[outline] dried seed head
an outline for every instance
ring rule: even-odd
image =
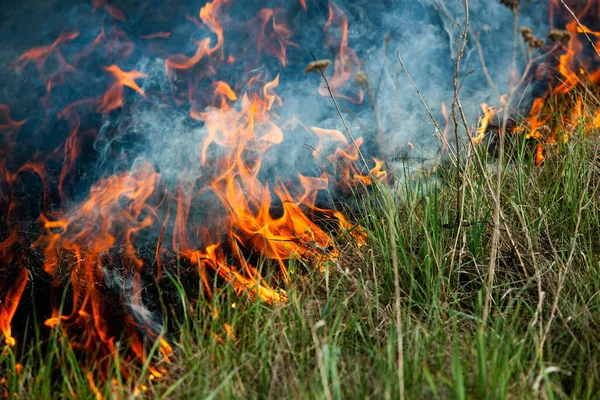
[[[323,60],[319,60],[311,62],[308,64],[305,70],[305,73],[308,73],[320,70],[324,70],[325,69],[331,64],[330,60],[325,59]]]
[[[568,42],[571,38],[572,37],[571,33],[565,30],[556,29],[552,29],[548,36],[548,39],[555,43],[561,42],[564,43]]]
[[[517,10],[519,6],[519,0],[500,0],[500,3],[504,5],[513,11],[513,12]]]
[[[536,39],[530,43],[530,46],[535,49],[539,49],[543,47],[545,43],[544,39],[539,38],[537,39]]]
[[[538,49],[543,47],[545,43],[543,39],[537,38],[533,33],[531,28],[527,27],[521,27],[520,31],[522,35],[523,39],[531,49]]]
[[[520,30],[521,34],[524,36],[530,34],[532,34],[532,32],[531,28],[527,27],[522,27]]]
[[[357,83],[361,85],[367,85],[369,82],[369,78],[367,73],[363,71],[360,71],[355,74],[354,78]]]

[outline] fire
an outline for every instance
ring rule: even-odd
[[[480,121],[477,130],[477,136],[472,139],[475,144],[479,144],[484,138],[487,131],[487,127],[494,116],[495,116],[496,112],[495,108],[491,107],[488,104],[484,103],[481,106],[483,112],[483,116]]]
[[[282,66],[286,68],[287,60],[286,54],[288,45],[297,47],[297,44],[289,40],[292,35],[290,28],[283,23],[278,22],[280,18],[278,10],[262,9],[259,14],[260,34],[258,38],[258,42],[257,49],[259,53],[267,52],[273,55],[280,61]]]
[[[82,342],[77,345],[92,351],[100,340],[109,352],[114,352],[116,333],[107,319],[107,312],[110,308],[105,291],[111,288],[99,283],[107,281],[107,274],[111,274],[121,288],[121,296],[130,299],[125,306],[135,310],[144,308],[142,293],[142,274],[143,262],[137,255],[134,245],[137,236],[156,221],[157,216],[154,209],[146,203],[154,192],[159,177],[148,164],[140,166],[130,173],[112,176],[97,183],[90,191],[90,198],[62,219],[53,221],[41,215],[44,231],[36,244],[44,249],[44,268],[57,284],[62,280],[64,258],[68,257],[69,278],[73,292],[71,304],[63,305],[71,313],[64,315],[60,304],[53,305],[53,315],[44,323],[51,327],[59,324],[66,329],[83,329],[86,333]],[[145,313],[137,312],[137,322],[131,316],[125,319],[125,329],[131,332],[129,338],[131,347],[140,359],[144,359],[140,338],[133,333],[139,325],[151,336],[155,336],[160,332],[151,332],[152,322]],[[117,272],[109,266],[114,264],[114,252],[118,249],[123,269]],[[165,356],[170,355],[170,346],[162,342],[160,347]]]
[[[79,33],[76,31],[68,32],[61,35],[51,44],[47,46],[36,47],[25,52],[14,62],[13,67],[19,69],[23,69],[27,64],[32,63],[36,66],[39,74],[43,77],[45,77],[45,71],[44,66],[51,55],[55,54],[62,67],[69,69],[70,65],[65,60],[60,51],[59,46],[78,37]]]
[[[94,8],[95,9],[100,8],[104,8],[107,12],[110,15],[114,18],[122,22],[125,22],[125,16],[123,12],[115,6],[108,4],[107,0],[92,0],[92,4]]]
[[[361,103],[364,97],[364,93],[361,87],[354,81],[352,86],[348,83],[353,81],[356,74],[360,69],[360,63],[358,57],[352,48],[348,47],[348,19],[341,9],[334,4],[330,2],[329,7],[329,18],[324,28],[328,35],[327,42],[329,45],[338,49],[334,63],[334,72],[333,76],[329,78],[329,85],[335,94],[356,103]],[[322,96],[329,96],[326,88],[320,87],[319,92]]]
[[[586,90],[595,90],[600,83],[600,68],[593,69],[593,59],[586,55],[586,50],[583,42],[585,33],[591,37],[599,37],[599,33],[595,32],[583,25],[579,27],[577,21],[573,20],[566,24],[566,31],[571,35],[566,45],[561,45],[562,54],[558,58],[559,84],[542,97],[535,99],[526,122],[529,129],[527,136],[537,138],[539,142],[536,151],[536,164],[540,164],[544,158],[544,146],[566,140],[579,129],[584,132],[588,132],[592,129],[600,127],[598,117],[600,108],[592,109],[588,106],[583,105]],[[592,1],[588,1],[576,18],[582,22],[591,17]],[[596,42],[596,49],[600,43]]]
[[[450,126],[449,125],[449,116],[446,104],[442,100],[441,107],[441,111],[444,118],[444,122],[443,139],[442,147],[440,151],[441,155],[442,154],[447,150],[448,136]]]
[[[350,235],[359,246],[367,242],[366,232],[321,197],[327,191],[347,192],[388,178],[382,161],[369,158],[368,162],[360,151],[364,139],[350,137],[338,130],[305,125],[298,120],[303,116],[283,117],[284,99],[279,95],[280,75],[266,72],[265,59],[280,68],[289,68],[288,51],[299,46],[294,40],[294,27],[285,8],[263,8],[247,21],[232,21],[229,15],[235,0],[216,0],[206,3],[192,21],[205,36],[192,42],[194,49],[174,53],[160,49],[165,84],[153,86],[152,75],[133,59],[135,44],[118,26],[127,22],[124,12],[103,0],[92,0],[94,11],[111,15],[111,27],[103,27],[88,43],[73,45],[80,32],[61,34],[52,44],[25,51],[12,66],[21,72],[31,63],[48,88],[40,102],[47,115],[42,126],[31,128],[27,120],[15,120],[8,105],[0,105],[0,206],[7,218],[0,224],[0,330],[7,344],[13,346],[21,338],[13,332],[13,321],[31,277],[24,251],[35,252],[43,258],[43,271],[51,282],[45,326],[62,330],[74,349],[96,355],[103,363],[117,351],[117,341],[127,341],[126,360],[147,361],[145,341],[157,343],[162,360],[169,362],[173,349],[163,337],[162,315],[149,291],[158,290],[166,272],[175,273],[174,264],[183,263],[198,275],[203,293],[210,298],[227,283],[237,294],[273,304],[285,303],[292,281],[288,268],[290,260],[299,259],[321,272],[342,258],[335,239],[339,235]],[[158,163],[120,143],[119,129],[127,130],[132,103],[144,107],[156,106],[166,110],[182,109],[198,140],[185,144],[192,157],[175,178],[167,177]],[[363,94],[352,78],[361,66],[349,43],[347,18],[340,7],[330,2],[328,18],[323,27],[326,48],[334,53],[334,71],[328,82],[336,95],[360,104]],[[276,171],[270,158],[279,157],[286,140],[301,133],[313,144],[311,171]],[[85,66],[99,58],[107,60],[101,67],[102,90],[65,104],[50,89],[81,80]],[[24,161],[18,151],[22,140],[45,135],[54,119],[63,131],[51,133],[57,139],[50,150],[41,148]],[[36,210],[23,214],[23,201],[18,191],[18,184],[37,185],[41,192]],[[255,38],[253,51],[228,42],[232,30]],[[173,37],[170,32],[158,30],[140,37],[156,46]],[[162,377],[168,370],[152,366],[153,380]],[[92,374],[87,376],[93,391],[99,396]],[[18,232],[31,230],[30,238],[22,238]],[[235,337],[230,325],[225,325],[228,337]],[[228,72],[232,67],[240,68],[240,76]],[[304,0],[295,9],[309,10]],[[49,110],[61,110],[49,117]]]
[[[145,96],[144,92],[135,81],[135,80],[148,77],[147,75],[136,71],[124,72],[117,65],[112,65],[104,69],[111,73],[116,79],[116,81],[104,95],[102,103],[98,109],[98,113],[107,113],[121,106],[123,102],[123,97],[124,87],[128,87],[134,90],[141,95]]]
[[[10,65],[16,74],[36,73],[43,83],[40,97],[42,123],[33,116],[20,117],[7,105],[0,105],[0,211],[5,217],[0,223],[0,329],[5,343],[13,347],[22,339],[14,322],[32,278],[27,254],[39,254],[50,286],[44,326],[63,331],[73,349],[94,355],[105,363],[117,350],[117,341],[127,342],[126,361],[148,361],[147,343],[155,343],[165,364],[174,356],[154,293],[159,290],[167,274],[175,275],[181,266],[198,278],[201,293],[211,299],[227,285],[237,294],[272,304],[285,303],[293,283],[290,261],[296,259],[320,272],[344,260],[336,237],[349,237],[360,247],[368,242],[366,232],[324,198],[329,191],[346,195],[388,179],[383,162],[362,153],[364,139],[342,130],[300,122],[313,110],[297,110],[293,116],[285,109],[286,77],[297,72],[291,55],[301,47],[296,21],[310,14],[306,0],[287,2],[285,6],[258,8],[254,14],[239,13],[237,0],[212,0],[182,22],[194,30],[189,43],[177,43],[179,31],[159,28],[130,39],[125,12],[104,0],[91,0],[96,14],[107,13],[109,22],[93,32],[67,30],[49,43],[27,50]],[[550,77],[551,90],[533,102],[522,132],[537,142],[536,163],[542,162],[546,145],[565,140],[577,129],[600,128],[600,109],[590,110],[582,95],[600,84],[600,69],[593,70],[581,37],[584,33],[598,40],[600,33],[571,21],[566,27],[571,39],[556,48],[556,74]],[[322,21],[323,51],[334,63],[316,93],[360,105],[364,99],[363,86],[355,81],[362,69],[357,53],[352,49],[348,18],[340,6],[330,1]],[[177,129],[165,126],[161,133],[176,142],[177,135],[194,132],[193,140],[174,144],[178,171],[169,171],[166,162],[153,156],[150,136],[131,122],[139,110],[151,109],[186,119]],[[291,162],[282,169],[275,160],[287,160],[290,148],[305,141],[309,167],[302,169]],[[484,103],[474,143],[481,142],[498,111]],[[446,143],[451,120],[445,103],[441,103]],[[152,379],[160,379],[168,370],[151,362]],[[577,15],[584,23],[591,13],[590,1]],[[94,377],[88,374],[91,389],[99,396]],[[235,338],[232,327],[225,323],[226,336]],[[83,87],[76,86],[87,80],[101,83]],[[90,65],[100,73],[89,80]],[[84,94],[73,99],[60,91]],[[24,197],[22,191],[40,193]]]
[[[0,272],[2,278],[0,286],[0,293],[5,293],[4,298],[0,297],[0,331],[4,336],[5,341],[9,346],[13,346],[17,343],[11,332],[11,322],[13,318],[28,280],[29,275],[27,270],[22,265],[18,269],[16,278],[8,277],[8,271],[3,269]],[[11,247],[17,242],[16,233],[12,233],[7,239],[0,243],[0,260],[6,262],[10,260],[10,255]]]
[[[600,106],[596,101],[600,79],[600,69],[597,51],[600,47],[600,32],[596,32],[585,25],[586,20],[595,23],[597,2],[590,0],[584,2],[567,2],[568,7],[576,13],[576,19],[565,13],[569,18],[564,31],[554,31],[549,35],[550,39],[556,42],[550,55],[548,63],[556,62],[553,69],[543,65],[537,71],[547,71],[550,88],[544,95],[534,99],[527,115],[514,132],[520,134],[524,134],[526,138],[536,140],[535,165],[541,164],[545,157],[545,149],[554,144],[567,141],[577,132],[588,133],[600,127]],[[488,124],[495,113],[495,109],[483,103],[482,107],[484,114],[477,131],[477,136],[474,141],[479,143],[485,134]],[[564,7],[559,0],[550,0],[550,18],[551,26],[555,26],[555,18],[562,14]],[[591,40],[596,39],[592,47],[585,35]]]

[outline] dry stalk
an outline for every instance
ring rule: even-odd
[[[353,135],[349,129],[341,112],[340,108],[334,95],[331,89],[328,81],[324,73],[323,69],[319,66],[317,67],[326,85],[326,87],[335,106],[337,112],[341,120],[345,130],[350,138],[354,146],[355,146],[360,157],[363,162],[367,172],[369,171],[368,164]],[[311,52],[311,55],[316,63],[317,61],[316,57]]]
[[[485,60],[483,53],[482,47],[477,34],[471,31],[471,37],[472,37],[477,49],[478,55],[481,61],[482,69],[488,83],[494,92],[497,98],[500,99],[501,95],[488,70],[487,65],[484,60]]]
[[[470,134],[466,134],[469,141],[470,147],[474,151],[472,152],[477,162],[477,166],[485,184],[494,204],[495,204],[500,200],[495,195],[488,177],[486,175],[482,160],[477,151],[475,151],[475,144]],[[524,265],[522,257],[506,221],[506,219],[503,212],[501,210],[500,216],[512,247],[516,254],[520,264]],[[459,99],[457,104],[464,127],[468,127],[467,120],[461,103]]]
[[[465,16],[465,24],[461,32],[461,39],[454,62],[455,69],[453,77],[453,95],[452,111],[455,137],[457,173],[456,179],[457,207],[456,223],[457,229],[457,238],[460,234],[463,213],[461,186],[462,171],[461,168],[461,158],[459,132],[459,123],[457,113],[457,106],[460,88],[458,83],[460,68],[460,63],[467,41],[467,36],[469,24],[469,5],[468,0],[464,0]]]
[[[459,112],[462,123],[467,133],[469,132],[468,123],[457,92],[457,80],[454,81],[455,93],[453,107],[453,115],[455,123],[455,133],[457,133],[457,119],[455,105]],[[492,197],[494,204],[499,204],[499,197],[495,195],[491,185],[487,177],[481,160],[477,152],[473,151],[480,172],[486,184],[488,191]],[[524,265],[522,257],[518,248],[514,240],[503,213],[500,210],[500,216],[512,247],[516,254],[520,264]],[[464,31],[456,21],[452,20],[444,10],[434,1],[437,7],[447,19],[458,27],[464,35],[469,31],[468,20],[468,2],[465,4],[466,8],[466,22]],[[454,246],[453,255],[451,259],[450,274],[453,269],[454,261],[454,256],[460,235],[462,221],[463,217],[459,214],[460,219],[458,223],[457,235],[454,242]],[[499,99],[501,96],[488,71],[485,62],[482,62],[482,66],[487,79],[497,95]],[[483,59],[481,47],[476,37],[474,38],[478,47],[479,56]],[[471,146],[469,148],[474,150],[474,144],[470,135],[468,133],[467,136]],[[464,198],[466,187],[463,185],[462,197]],[[463,36],[463,51],[466,41],[466,36]],[[459,76],[455,73],[454,80]],[[467,157],[467,163],[471,157]],[[457,139],[457,150],[459,144]],[[459,252],[459,265],[460,263],[460,254]],[[464,170],[466,171],[466,165]],[[462,207],[459,209],[462,211]]]
[[[458,28],[460,32],[460,38],[457,42],[457,53],[454,60],[453,89],[453,94],[452,113],[455,137],[455,144],[457,175],[456,179],[457,205],[457,213],[455,226],[458,227],[457,232],[457,237],[460,233],[460,229],[462,218],[462,208],[461,181],[463,169],[461,165],[459,130],[459,123],[457,113],[457,105],[459,101],[459,94],[461,86],[459,84],[460,64],[467,41],[467,34],[469,30],[469,5],[468,0],[462,0],[465,11],[465,20],[464,27],[450,17],[446,11],[434,0],[434,3],[444,17]],[[468,129],[467,124],[464,129]]]
[[[482,321],[482,328],[486,326],[492,299],[492,291],[495,272],[497,254],[500,231],[500,200],[504,159],[504,144],[506,128],[508,120],[508,113],[507,107],[511,102],[515,87],[514,85],[509,89],[509,93],[502,107],[503,113],[503,118],[499,134],[499,142],[498,157],[494,195],[498,201],[494,204],[493,215],[493,228],[491,240],[490,258],[488,268],[488,273],[486,287],[486,296],[484,302]],[[518,8],[514,12],[514,41],[512,61],[511,67],[513,71],[516,70],[516,60],[518,27]]]
[[[511,100],[517,90],[522,86],[532,67],[536,62],[554,52],[560,46],[557,44],[550,49],[537,57],[532,58],[529,52],[529,61],[526,66],[525,70],[520,79],[511,89],[512,94],[509,96]],[[499,194],[494,191],[489,180],[478,152],[474,151],[473,153],[477,162],[477,165],[482,176],[495,207],[500,207],[500,199]],[[498,96],[500,102],[501,96],[493,80],[489,74],[478,39],[473,34],[483,70],[491,87]],[[499,216],[503,223],[504,229],[507,234],[512,247],[516,254],[520,264],[524,267],[523,259],[507,224],[504,214],[500,208]],[[466,119],[459,100],[458,104],[464,124],[466,125]],[[501,140],[503,139],[506,129],[505,121],[503,119],[503,128],[500,132]],[[467,135],[471,147],[475,147],[472,137]],[[505,117],[508,118],[507,110],[503,108]],[[507,106],[511,102],[507,100],[506,102]],[[486,302],[492,299],[486,297]],[[527,272],[524,268],[524,272],[527,276]],[[493,280],[493,269],[491,277]],[[488,283],[488,294],[490,287]],[[489,308],[489,301],[486,306]]]
[[[450,149],[446,140],[443,134],[439,124],[435,118],[432,113],[420,92],[420,91],[406,68],[398,50],[397,52],[397,56],[401,66],[404,72],[408,78],[416,92],[420,100],[427,112],[431,120],[435,124],[436,130],[444,144],[446,146]]]
[[[394,275],[395,301],[397,339],[398,367],[399,391],[399,399],[404,400],[404,394],[405,390],[404,385],[404,377],[403,368],[404,364],[403,355],[403,332],[401,310],[401,302],[399,276],[399,270],[397,256],[396,235],[395,226],[395,208],[392,203],[389,208],[390,214],[388,218],[388,228],[390,231],[390,237],[391,257]]]
[[[535,252],[530,232],[527,226],[525,216],[523,215],[523,211],[515,202],[511,201],[510,204],[518,218],[521,225],[522,232],[526,239],[527,245],[532,262],[534,270],[538,293],[538,301],[536,315],[532,323],[532,327],[537,323],[537,319],[542,317],[542,310],[545,293],[542,288],[541,273]],[[540,338],[542,335],[543,323],[538,324],[540,331]]]
[[[458,110],[461,108],[459,96],[461,85],[459,85],[460,64],[467,41],[467,34],[469,30],[469,5],[468,0],[463,0],[465,12],[465,18],[464,27],[455,21],[445,12],[441,6],[434,2],[442,14],[460,30],[460,38],[457,44],[457,53],[454,62],[453,87],[452,119],[454,127],[455,139],[456,167],[456,219],[455,223],[456,229],[456,235],[453,248],[449,271],[449,280],[451,276],[453,269],[463,222],[465,188],[463,184],[463,174],[466,169],[461,166],[461,159],[459,125]],[[468,125],[463,117],[464,128],[468,135]],[[458,252],[458,264],[461,265],[461,252]]]
[[[406,68],[398,50],[397,54],[401,67],[411,83],[417,94],[422,104],[426,110],[431,120],[434,124],[438,132],[441,132],[439,124],[433,115],[410,74]],[[482,160],[477,151],[473,151],[473,154],[477,162],[477,166],[481,174],[494,204],[499,204],[499,197],[496,196],[489,180],[485,172]],[[510,241],[512,247],[516,254],[520,264],[524,265],[522,257],[506,221],[506,219],[502,211],[500,211],[500,216]],[[457,107],[460,114],[461,120],[464,126],[468,128],[468,123],[460,99],[457,102]],[[466,134],[470,144],[470,147],[474,149],[476,146],[470,134]],[[440,135],[444,145],[450,148],[443,135]]]

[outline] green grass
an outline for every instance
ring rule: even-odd
[[[97,398],[88,381],[88,372],[103,396],[125,398],[141,387],[141,396],[165,398],[399,398],[396,294],[400,302],[404,388],[405,398],[600,398],[600,390],[600,193],[600,166],[597,153],[598,139],[574,139],[549,153],[541,167],[533,166],[529,147],[522,139],[511,145],[503,171],[501,205],[515,247],[502,226],[489,318],[482,324],[492,226],[492,201],[485,184],[495,171],[495,160],[488,160],[484,176],[470,157],[464,171],[464,196],[463,223],[459,232],[455,226],[456,207],[455,170],[441,167],[436,174],[399,179],[392,188],[377,188],[370,195],[355,194],[359,207],[352,213],[368,234],[368,244],[360,247],[340,237],[341,269],[332,263],[324,275],[297,261],[289,268],[297,271],[287,305],[272,306],[237,295],[228,287],[211,300],[186,298],[182,288],[179,294],[186,307],[182,317],[167,323],[176,327],[165,334],[175,350],[170,363],[157,361],[170,372],[162,379],[151,379],[150,364],[134,365],[118,355],[108,360],[86,360],[72,350],[58,329],[42,345],[0,349],[0,389],[23,398]],[[394,268],[399,274],[399,293],[394,286]],[[224,324],[231,324],[235,338],[228,337]],[[97,377],[108,370],[106,385]],[[135,372],[127,377],[120,372],[125,369]],[[17,375],[17,361],[24,365]]]

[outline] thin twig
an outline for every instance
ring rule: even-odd
[[[493,215],[493,227],[492,236],[490,242],[491,247],[490,252],[485,298],[481,326],[486,326],[491,304],[493,283],[494,279],[500,231],[500,216],[501,210],[499,198],[501,193],[504,156],[504,145],[505,135],[508,118],[507,108],[511,101],[513,94],[517,86],[512,86],[509,91],[506,101],[502,104],[503,114],[503,118],[501,128],[499,132],[499,144],[498,157],[495,186],[495,196],[498,201],[494,204]],[[516,70],[516,59],[518,26],[518,11],[515,11],[514,24],[514,43],[511,69]]]
[[[465,25],[461,29],[461,41],[458,46],[458,50],[454,61],[455,69],[453,77],[453,94],[452,113],[455,137],[456,165],[456,208],[456,224],[457,228],[456,239],[457,241],[461,231],[463,216],[463,197],[461,189],[462,183],[461,155],[459,133],[459,122],[457,112],[459,97],[459,93],[460,89],[459,84],[460,62],[467,42],[467,35],[469,27],[469,5],[468,0],[464,0],[465,18]],[[452,263],[453,265],[455,252],[453,252]]]
[[[439,135],[444,144],[448,146],[447,140],[443,137],[443,132],[439,124],[433,115],[420,92],[420,91],[406,68],[398,50],[397,52],[397,56],[401,66],[412,85],[416,92],[420,100],[427,112],[431,120],[434,124]]]
[[[367,171],[369,171],[368,164],[361,151],[353,135],[349,129],[341,112],[340,108],[338,104],[331,88],[322,68],[318,67],[320,73],[326,85],[326,87],[332,99],[339,116],[346,131],[353,143],[356,148],[358,153],[362,160]],[[317,61],[316,57],[311,52],[311,55],[315,62]]]
[[[475,43],[476,47],[480,60],[483,72],[490,86],[498,99],[502,96],[501,95],[498,89],[491,76],[487,67],[487,63],[485,61],[481,44],[477,35],[471,32],[471,36]]]

